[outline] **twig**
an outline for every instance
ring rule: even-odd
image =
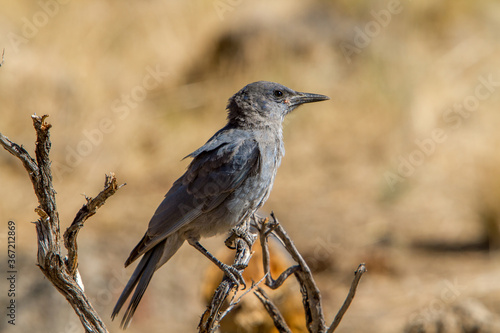
[[[105,201],[111,196],[120,188],[127,184],[118,185],[115,175],[111,172],[110,176],[106,175],[105,179],[104,188],[95,198],[87,197],[86,198],[87,203],[83,205],[76,215],[70,227],[68,227],[64,234],[64,242],[65,246],[68,251],[68,256],[66,262],[70,275],[75,275],[78,264],[77,249],[77,237],[78,233],[83,226],[85,221],[90,217],[96,213],[97,209],[104,205]]]
[[[79,317],[82,324],[86,331],[104,333],[108,332],[103,322],[90,303],[82,288],[76,280],[76,237],[77,231],[81,226],[75,227],[75,231],[71,233],[68,243],[74,251],[70,254],[71,268],[64,262],[60,249],[60,224],[52,181],[51,166],[49,155],[51,145],[49,132],[51,125],[45,122],[47,115],[41,116],[33,115],[32,118],[37,137],[35,150],[36,160],[32,158],[24,148],[16,144],[0,133],[0,144],[13,155],[20,159],[28,173],[33,185],[34,191],[38,198],[39,206],[35,210],[40,217],[35,223],[38,241],[38,265],[43,273],[53,284],[61,294],[65,297]],[[81,214],[82,226],[84,220],[94,214],[96,209],[102,205],[107,198],[117,190],[119,186],[112,186],[112,190],[106,189],[98,195],[99,200],[95,199],[88,201],[86,206],[90,209],[88,214]]]
[[[328,330],[327,333],[333,333],[336,329],[340,323],[345,313],[349,307],[355,295],[357,287],[362,276],[366,271],[366,267],[364,263],[363,263],[358,266],[356,271],[354,272],[355,276],[353,280],[348,294],[342,306]]]
[[[268,218],[266,218],[261,220],[260,240],[263,256],[264,272],[266,272],[266,285],[272,289],[278,289],[290,275],[293,274],[300,269],[299,265],[292,266],[287,269],[275,280],[272,277],[270,273],[270,258],[269,249],[268,245],[267,238],[277,226],[277,224],[270,224]]]
[[[292,333],[280,311],[267,295],[262,288],[258,287],[254,293],[261,302],[268,313],[272,319],[275,326],[280,333]]]
[[[280,224],[273,213],[271,213],[272,222],[267,218],[260,218],[258,226],[263,254],[263,264],[266,275],[266,285],[273,289],[280,287],[285,280],[290,276],[294,274],[300,286],[300,290],[303,297],[303,304],[305,313],[307,328],[311,333],[324,332],[327,330],[324,318],[321,301],[321,295],[308,266],[290,238]],[[298,264],[287,268],[275,281],[272,277],[270,271],[270,257],[267,239],[271,234],[277,237],[291,256]],[[362,275],[366,270],[365,264],[360,264],[357,270],[349,292],[345,301],[328,330],[327,333],[332,333],[339,324],[352,301],[355,295],[356,289]],[[274,319],[275,313],[280,311],[274,307],[271,312],[265,307]]]
[[[266,285],[273,289],[277,288],[293,273],[297,279],[300,285],[303,298],[303,304],[306,317],[306,322],[308,330],[315,333],[326,331],[325,321],[321,304],[321,295],[308,266],[298,251],[293,242],[281,226],[273,213],[271,213],[272,223],[267,219],[261,219],[261,228],[260,232],[263,255],[264,272],[269,276],[266,280]],[[276,235],[293,258],[298,264],[289,268],[283,272],[277,280],[272,279],[270,271],[270,259],[267,243],[267,238],[271,232]]]
[[[32,183],[36,182],[39,176],[38,175],[39,171],[38,166],[35,161],[23,147],[11,141],[0,132],[0,143],[3,147],[6,150],[19,159],[20,159],[28,173],[32,182]]]
[[[243,298],[244,297],[255,289],[260,288],[259,285],[264,281],[265,277],[265,275],[263,278],[256,283],[252,283],[251,287],[241,294],[236,301],[231,300],[230,304],[229,305],[226,309],[220,316],[220,320],[222,320],[229,312],[233,310],[234,307],[240,303]]]
[[[4,63],[5,49],[4,47],[2,54],[2,59],[0,63],[0,68]]]

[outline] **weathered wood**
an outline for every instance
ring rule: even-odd
[[[275,328],[281,333],[292,333],[285,320],[283,316],[279,310],[262,288],[258,287],[254,293],[261,302],[266,310],[273,321]]]
[[[355,276],[353,280],[348,294],[341,308],[334,319],[327,332],[328,333],[333,333],[336,329],[340,323],[344,315],[349,307],[351,303],[354,298],[359,282],[362,276],[366,271],[366,267],[364,263],[361,263],[358,267],[354,273]]]
[[[20,159],[28,173],[40,205],[35,210],[40,218],[35,222],[38,244],[37,262],[40,269],[47,278],[66,299],[74,309],[86,331],[103,333],[108,332],[103,322],[84,293],[83,286],[79,284],[77,269],[78,265],[76,239],[78,232],[86,219],[94,214],[99,207],[103,205],[107,198],[117,191],[122,186],[118,186],[114,175],[107,176],[104,190],[94,199],[87,199],[87,203],[81,208],[72,224],[65,233],[65,244],[70,256],[66,260],[61,253],[60,240],[61,236],[59,215],[56,204],[55,192],[52,182],[51,164],[49,156],[51,146],[50,131],[51,125],[46,122],[47,115],[41,116],[33,115],[32,119],[36,134],[35,159],[22,147],[11,141],[0,133],[0,144],[13,155]]]
[[[348,295],[343,305],[336,316],[330,327],[326,326],[322,307],[321,294],[317,286],[310,269],[290,238],[273,213],[271,213],[272,220],[260,218],[258,226],[263,255],[263,265],[266,276],[266,285],[272,289],[280,287],[287,278],[293,274],[296,278],[299,284],[303,299],[303,303],[307,329],[312,333],[317,333],[324,332],[333,333],[353,300],[360,279],[366,269],[364,264],[360,264],[357,270]],[[275,280],[272,278],[270,270],[270,256],[267,238],[272,234],[277,237],[297,264],[288,268]],[[277,310],[273,308],[273,313]],[[270,313],[272,317],[275,316]]]

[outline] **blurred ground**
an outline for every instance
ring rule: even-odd
[[[112,307],[133,269],[124,270],[122,264],[145,230],[147,222],[173,181],[182,173],[189,161],[181,159],[204,143],[225,122],[225,101],[245,84],[259,80],[276,81],[297,90],[330,95],[331,101],[300,108],[287,119],[284,135],[287,152],[264,212],[274,211],[314,269],[323,296],[328,320],[332,320],[346,295],[353,271],[360,262],[366,262],[369,272],[362,280],[355,301],[336,332],[403,332],[407,322],[424,321],[453,304],[471,298],[483,304],[491,313],[500,313],[499,213],[500,189],[499,149],[500,93],[500,2],[492,0],[470,1],[274,1],[157,1],[120,3],[97,1],[59,3],[52,0],[18,1],[4,4],[0,18],[0,48],[5,48],[5,63],[0,69],[0,132],[33,152],[34,135],[30,114],[49,114],[52,131],[54,175],[63,229],[68,226],[87,195],[99,193],[106,173],[114,170],[119,181],[128,183],[88,223],[79,236],[80,269],[87,291],[111,331],[118,332],[118,323],[109,320]],[[0,320],[1,332],[82,332],[75,314],[35,266],[36,244],[34,226],[36,201],[29,179],[18,161],[6,152],[0,152],[0,234],[5,245],[8,219],[17,222],[17,320],[15,328]],[[155,276],[128,332],[193,332],[204,309],[201,282],[210,263],[191,248],[185,247]],[[204,241],[211,251],[223,248],[223,236]],[[2,278],[0,299],[3,308],[8,303],[6,278]],[[8,258],[2,254],[2,273]]]

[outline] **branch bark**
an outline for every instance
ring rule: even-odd
[[[286,333],[292,333],[285,320],[283,316],[275,304],[271,300],[267,294],[262,288],[258,287],[254,293],[261,302],[273,321],[274,325],[279,332]]]
[[[293,242],[279,223],[274,214],[275,213],[271,213],[272,221],[268,219],[263,219],[261,225],[261,243],[263,255],[264,271],[267,275],[266,285],[273,289],[277,288],[293,273],[299,283],[303,298],[303,303],[306,319],[306,324],[310,333],[318,333],[325,332],[326,328],[321,302],[321,294],[315,282],[311,272],[307,264],[298,251]],[[267,238],[272,232],[282,242],[286,249],[298,265],[291,267],[281,274],[277,280],[273,280],[270,271],[270,259]]]
[[[289,276],[294,275],[299,283],[302,296],[307,328],[310,333],[331,333],[335,331],[354,298],[356,290],[362,275],[366,272],[365,264],[360,264],[355,272],[355,276],[346,299],[329,328],[325,323],[321,301],[321,294],[315,282],[310,269],[290,238],[273,213],[271,213],[272,222],[267,218],[253,216],[252,225],[257,228],[259,232],[263,258],[263,263],[265,275],[262,279],[269,288],[276,289],[280,287]],[[200,333],[211,333],[217,330],[223,317],[235,307],[248,292],[242,295],[234,302],[236,290],[225,311],[221,311],[224,303],[235,286],[228,277],[224,277],[214,294],[210,303],[202,317],[198,327]],[[226,241],[226,246],[237,249],[234,264],[242,272],[247,265],[251,255],[251,248],[255,241],[250,232],[250,220],[233,230],[232,234]],[[298,264],[287,268],[275,281],[271,276],[270,263],[270,256],[268,244],[268,238],[271,234],[278,238],[288,252]],[[260,280],[257,284],[253,284],[251,288],[256,288],[254,294],[261,302],[271,318],[278,331],[282,333],[290,333],[291,331],[280,311],[263,289],[259,286]]]
[[[344,315],[349,307],[351,303],[354,298],[359,282],[362,276],[366,271],[366,267],[364,263],[361,263],[358,267],[354,274],[355,276],[352,283],[348,294],[342,306],[328,330],[327,333],[333,333],[336,329],[340,323]]]
[[[20,160],[27,171],[33,185],[34,191],[38,199],[39,205],[35,210],[40,218],[35,222],[38,241],[38,250],[37,259],[39,268],[60,293],[65,297],[79,317],[82,324],[86,331],[103,333],[108,332],[103,322],[91,304],[84,292],[83,287],[79,282],[76,237],[86,219],[94,214],[101,205],[123,185],[119,186],[113,174],[106,176],[105,188],[95,199],[87,198],[87,203],[81,208],[72,224],[65,233],[65,244],[69,254],[68,258],[64,259],[61,253],[60,240],[60,222],[52,180],[51,165],[49,154],[51,146],[50,137],[50,131],[51,125],[46,122],[47,115],[41,116],[33,115],[32,119],[36,134],[35,159],[21,146],[11,141],[0,132],[0,144],[9,152]]]
[[[280,287],[287,278],[293,274],[299,283],[301,292],[303,297],[303,303],[308,331],[312,333],[318,333],[322,332],[333,333],[350,305],[355,295],[356,289],[361,277],[366,270],[365,264],[360,264],[355,273],[355,277],[351,285],[350,290],[346,299],[329,328],[325,323],[321,300],[321,294],[317,286],[310,269],[290,238],[285,231],[273,213],[271,213],[272,222],[267,218],[260,218],[258,224],[263,256],[263,261],[264,271],[266,275],[266,285],[272,289]],[[298,264],[287,268],[276,280],[272,279],[270,268],[270,257],[267,238],[272,234],[277,237],[284,246],[287,251]],[[277,318],[276,311],[280,312],[275,307],[270,310],[265,305],[272,318]],[[275,321],[275,327],[282,326],[280,323]],[[287,332],[285,328],[281,328],[280,332]]]
[[[68,256],[66,262],[69,273],[74,276],[76,272],[78,264],[78,258],[77,237],[79,232],[84,225],[84,222],[90,217],[96,213],[97,209],[104,205],[105,201],[111,196],[120,188],[127,184],[118,185],[114,174],[112,172],[110,175],[106,175],[104,186],[104,190],[99,193],[95,198],[89,197],[85,197],[87,202],[78,212],[71,225],[64,233],[64,242],[65,246],[68,251]]]

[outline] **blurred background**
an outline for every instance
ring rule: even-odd
[[[182,160],[225,124],[227,99],[246,84],[260,79],[279,82],[296,90],[329,95],[330,101],[301,107],[286,119],[284,131],[286,153],[270,198],[260,212],[267,215],[273,210],[313,270],[322,294],[327,321],[331,321],[346,296],[356,266],[364,261],[368,268],[352,305],[336,332],[408,332],[440,326],[460,327],[462,312],[483,323],[477,327],[497,332],[500,307],[500,221],[500,133],[500,2],[492,0],[470,1],[245,1],[241,0],[116,2],[91,0],[84,3],[46,0],[5,2],[0,15],[0,49],[5,47],[5,61],[0,70],[0,132],[33,153],[35,137],[30,114],[50,114],[54,181],[63,231],[67,228],[85,200],[82,194],[94,196],[102,189],[105,173],[115,172],[119,182],[128,183],[89,220],[79,236],[80,270],[89,297],[110,331],[119,332],[118,322],[110,322],[111,310],[134,268],[123,269],[123,263],[146,229],[147,222],[171,185],[184,171],[190,160]],[[0,153],[0,231],[4,252],[0,266],[6,267],[7,220],[16,221],[17,308],[16,327],[8,324],[5,314],[0,322],[1,332],[82,332],[80,324],[72,309],[36,267],[35,208],[38,204],[28,177],[19,161],[2,149]],[[204,290],[211,288],[207,274],[212,264],[189,246],[184,246],[172,260],[156,273],[128,332],[194,332],[205,307]],[[222,257],[232,253],[223,245],[224,235],[203,241],[207,248]],[[264,332],[248,315],[242,328],[226,328],[226,332]],[[2,277],[0,296],[2,308],[8,305],[7,280]],[[291,280],[287,286],[298,296],[298,289]]]

